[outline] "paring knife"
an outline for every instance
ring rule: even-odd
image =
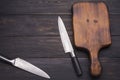
[[[61,39],[65,53],[69,53],[71,57],[71,60],[73,64],[74,70],[75,68],[76,73],[78,76],[82,75],[82,71],[80,65],[78,61],[78,59],[75,54],[74,51],[74,50],[71,43],[67,32],[64,24],[60,16],[58,16],[58,25]]]
[[[10,60],[2,56],[0,56],[0,60],[1,59],[12,64],[12,65],[16,67],[24,70],[39,76],[50,79],[50,76],[45,72],[39,68],[24,60],[19,58],[16,58],[12,60]]]

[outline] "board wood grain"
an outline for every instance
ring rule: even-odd
[[[98,54],[100,49],[107,46],[111,44],[111,40],[109,24],[109,18],[108,11],[106,5],[102,2],[94,3],[96,2],[80,2],[82,3],[77,3],[73,5],[73,24],[74,36],[75,46],[82,48],[84,48],[88,50],[90,54],[91,62],[91,74],[94,76],[99,76],[101,73],[102,69],[98,58]]]

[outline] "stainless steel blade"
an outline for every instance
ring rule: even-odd
[[[29,72],[35,74],[39,76],[44,77],[49,79],[50,77],[48,74],[39,68],[24,60],[19,58],[17,58],[13,60],[15,62],[13,64],[14,66]]]
[[[16,67],[24,70],[37,75],[40,76],[50,79],[50,76],[45,72],[39,68],[26,61],[22,59],[18,58],[11,60],[8,59],[0,55],[0,59],[1,59],[12,64],[12,65]]]
[[[61,39],[64,49],[65,53],[66,53],[70,52],[73,58],[75,56],[73,48],[71,43],[67,32],[64,24],[60,16],[58,18],[58,25]]]

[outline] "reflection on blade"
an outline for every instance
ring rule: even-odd
[[[40,76],[47,78],[51,78],[50,77],[47,73],[35,66],[30,63],[29,63],[26,61],[22,59],[18,58],[17,58],[14,60],[14,64],[13,65],[24,70],[37,75]]]
[[[65,52],[66,53],[70,52],[73,53],[74,51],[72,45],[68,36],[68,34],[66,30],[65,26],[60,16],[58,18],[58,25],[61,39]],[[73,56],[75,55],[73,54],[72,54]]]

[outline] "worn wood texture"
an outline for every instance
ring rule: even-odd
[[[101,74],[101,72],[102,68],[99,60],[98,57],[99,53],[98,55],[100,49],[107,46],[111,44],[110,30],[109,25],[109,20],[108,11],[106,6],[105,3],[101,2],[96,2],[98,3],[92,2],[79,2],[81,3],[77,3],[73,5],[73,24],[74,36],[75,46],[79,47],[80,48],[84,48],[88,50],[90,55],[91,63],[91,75],[96,76],[102,75]]]
[[[119,63],[120,59],[118,58],[114,58],[108,59],[110,58],[104,58],[100,59],[103,65],[103,67],[104,73],[98,78],[92,78],[89,74],[89,70],[88,66],[90,65],[89,62],[89,60],[85,58],[79,58],[79,62],[80,62],[82,66],[81,66],[83,70],[83,76],[79,77],[76,77],[76,75],[74,71],[72,65],[71,67],[72,62],[71,64],[71,59],[69,58],[25,58],[26,60],[39,67],[45,71],[51,76],[51,80],[119,80],[119,76],[120,72],[119,73],[120,61]],[[0,68],[1,73],[0,78],[3,80],[31,80],[35,79],[36,80],[49,80],[41,77],[36,76],[21,70],[9,65],[4,63],[4,62],[1,61],[0,64],[1,67]]]
[[[120,0],[0,0],[0,54],[5,56],[11,59],[18,57],[22,58],[30,62],[46,71],[51,77],[51,80],[119,80],[120,78],[120,67],[120,53],[120,42],[119,44],[120,38],[120,7]],[[83,52],[75,47],[74,47],[76,54],[79,58],[80,63],[83,70],[83,76],[79,77],[76,76],[73,68],[68,54],[64,54],[64,53],[58,30],[57,21],[57,16],[61,16],[66,26],[68,33],[73,44],[74,45],[73,41],[72,22],[72,5],[77,2],[81,2],[79,1],[93,1],[97,2],[100,1],[104,1],[107,5],[109,9],[110,17],[110,24],[112,39],[112,44],[109,48],[103,49],[100,53],[100,60],[103,67],[103,71],[104,71],[100,77],[96,79],[93,79],[89,74],[89,70],[90,62],[88,59],[88,55]],[[36,80],[48,80],[31,74],[13,67],[9,65],[2,61],[0,61],[0,80],[31,80],[35,79]]]
[[[54,36],[49,36],[41,37],[37,36],[39,37],[19,36],[21,37],[0,37],[0,50],[1,54],[5,56],[5,55],[11,58],[15,58],[17,56],[27,58],[45,58],[43,57],[52,58],[66,58],[70,56],[66,54],[64,54],[64,52],[63,48],[59,35],[58,37]],[[120,48],[119,50],[120,46],[119,42],[120,40],[120,36],[112,36],[112,45],[109,47],[100,51],[100,55],[98,55],[102,58],[118,58],[120,57],[119,52],[120,54]],[[74,47],[76,54],[79,58],[86,58],[88,57],[87,54],[86,54],[80,50]],[[71,37],[71,40],[73,44],[73,37]]]
[[[51,14],[55,15],[60,14],[72,14],[71,12],[71,8],[74,2],[75,3],[82,1],[92,1],[96,2],[101,1],[105,2],[108,6],[110,11],[110,14],[119,13],[120,13],[119,6],[120,8],[119,1],[120,0],[111,0],[113,1],[109,0],[26,0],[28,1],[24,0],[1,0],[0,5],[0,14],[4,14],[2,15],[7,14]]]
[[[8,36],[59,36],[58,29],[56,21],[57,21],[57,17],[59,16],[58,14],[56,15],[0,15],[0,27],[1,31],[0,32],[0,36],[5,36],[3,37]],[[119,36],[120,34],[120,29],[118,29],[120,25],[120,24],[117,24],[120,22],[119,17],[120,19],[120,14],[110,14],[110,23],[111,35],[114,36]],[[70,36],[74,36],[71,34],[73,34],[72,27],[72,15],[59,15],[61,16],[64,21],[68,32]]]

